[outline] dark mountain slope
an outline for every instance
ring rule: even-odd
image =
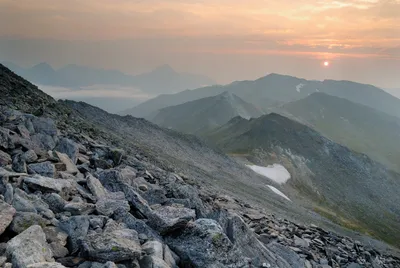
[[[234,117],[239,116],[249,119],[263,115],[260,111],[252,105],[244,101],[232,93],[225,92],[217,96],[200,99],[182,104],[161,109],[151,121],[161,126],[174,129],[185,133],[198,134],[224,124]]]
[[[256,119],[247,120],[235,118],[225,126],[221,127],[210,134],[207,138],[225,151],[231,153],[249,154],[248,159],[264,165],[279,162],[288,168],[292,176],[288,183],[302,195],[313,201],[315,209],[327,211],[334,219],[343,224],[362,229],[396,245],[399,240],[400,227],[398,223],[400,219],[400,211],[398,189],[400,189],[400,174],[393,172],[362,154],[356,153],[324,137],[319,133],[306,126],[276,114],[269,114]]]
[[[288,112],[291,117],[311,126],[324,135],[356,151],[364,153],[396,170],[400,170],[399,164],[400,160],[400,142],[396,142],[400,139],[400,119],[366,106],[354,103],[345,99],[332,96],[322,93],[313,93],[309,97],[295,102],[289,103],[281,107],[283,110]]]

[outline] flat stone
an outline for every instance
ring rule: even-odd
[[[86,178],[87,182],[87,185],[89,189],[95,197],[98,200],[107,196],[107,192],[99,180],[90,174],[88,174]]]
[[[67,138],[61,138],[58,143],[55,149],[56,149],[56,151],[66,154],[71,159],[73,163],[76,163],[78,154],[79,152],[79,147],[77,143]]]
[[[59,263],[55,262],[41,262],[43,263],[39,263],[28,265],[27,268],[66,268],[66,267]]]
[[[125,200],[115,200],[107,198],[103,198],[99,200],[98,200],[96,204],[96,210],[98,214],[106,216],[110,216],[118,209],[123,209],[129,212],[130,208],[130,207],[129,203]]]
[[[5,202],[1,200],[0,201],[0,235],[2,234],[11,223],[16,212],[15,208],[12,207],[12,206]]]

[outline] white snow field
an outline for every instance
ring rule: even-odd
[[[279,164],[274,164],[266,167],[254,165],[246,165],[255,172],[268,178],[279,184],[283,184],[287,182],[291,177],[291,176],[287,169],[283,166]]]

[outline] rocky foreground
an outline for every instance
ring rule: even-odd
[[[144,155],[126,155],[124,150],[101,144],[82,134],[60,133],[52,119],[38,117],[9,109],[1,109],[0,119],[0,267],[43,267],[54,268],[63,267],[98,268],[125,267],[158,268],[193,267],[400,267],[400,259],[385,255],[358,242],[323,230],[315,226],[303,226],[260,213],[242,202],[208,192],[188,177],[163,170],[149,163]],[[233,213],[228,207],[239,207]]]

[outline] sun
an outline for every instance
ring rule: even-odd
[[[323,65],[326,67],[328,67],[330,65],[329,61],[324,61]]]

